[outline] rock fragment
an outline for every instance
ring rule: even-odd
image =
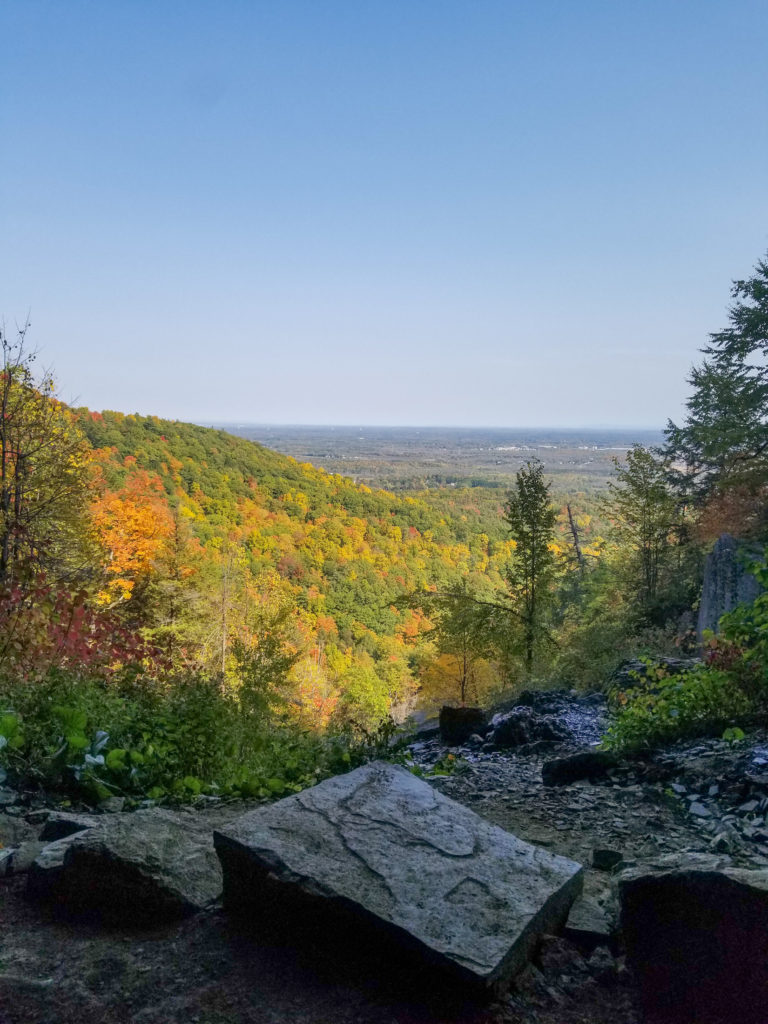
[[[4,849],[0,849],[0,877],[4,877],[12,872],[13,857],[15,852],[15,848],[8,848]]]
[[[615,756],[607,752],[601,751],[583,751],[571,755],[546,761],[542,767],[542,780],[545,786],[553,786],[566,785],[579,780],[605,777],[609,771],[617,765],[617,760]]]
[[[10,853],[9,864],[8,862],[6,873],[15,875],[22,874],[28,871],[31,865],[44,848],[46,844],[36,841],[28,841],[20,844],[20,846],[9,851],[0,851],[0,858],[3,852]]]
[[[596,900],[587,896],[580,896],[572,906],[563,933],[565,937],[574,943],[579,949],[589,952],[600,946],[609,946],[612,941],[612,926],[606,913]]]
[[[491,723],[492,730],[487,741],[499,749],[515,748],[537,742],[557,743],[568,738],[568,731],[554,716],[537,712],[526,706],[519,706],[505,713],[501,713],[494,716]]]
[[[711,816],[711,811],[703,804],[697,801],[692,801],[689,807],[689,811],[694,817],[707,818]]]

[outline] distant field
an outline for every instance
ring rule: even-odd
[[[572,492],[602,490],[613,471],[613,458],[620,457],[635,441],[648,446],[661,443],[661,431],[449,428],[282,426],[235,423],[208,424],[261,443],[274,450],[366,484],[397,490],[420,490],[431,487],[460,486],[508,487],[517,470],[530,458],[540,458],[558,491]]]

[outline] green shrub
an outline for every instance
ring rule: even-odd
[[[633,751],[655,747],[680,738],[714,734],[719,735],[754,710],[754,701],[736,683],[731,673],[711,666],[700,666],[677,675],[670,675],[658,666],[637,689],[612,695],[613,718],[604,740],[604,745],[616,751]]]

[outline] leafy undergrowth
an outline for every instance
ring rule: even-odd
[[[129,806],[148,800],[164,803],[189,801],[204,795],[270,799],[296,792],[328,776],[348,770],[389,748],[394,727],[388,722],[376,732],[333,735],[301,729],[277,710],[254,713],[215,680],[194,676],[160,684],[130,675],[108,684],[56,670],[32,686],[0,682],[0,782],[93,804],[115,796],[125,798]]]
[[[631,751],[660,746],[671,741],[704,735],[722,735],[726,738],[739,738],[742,726],[762,721],[768,716],[768,559],[751,568],[765,591],[751,604],[740,605],[720,619],[720,634],[704,633],[705,658],[702,664],[678,674],[671,674],[662,666],[647,662],[644,676],[635,687],[611,694],[613,720],[604,741],[606,746],[617,751]]]
[[[634,688],[610,694],[612,720],[602,744],[609,749],[626,753],[655,748],[681,739],[721,735],[728,740],[743,736],[742,727],[762,721],[768,713],[768,680],[765,663],[755,656],[755,649],[738,647],[727,639],[709,639],[709,654],[705,663],[678,673],[671,673],[663,666],[647,662],[647,671]]]

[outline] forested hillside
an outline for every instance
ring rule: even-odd
[[[429,627],[416,599],[409,608],[403,597],[450,587],[468,573],[483,573],[491,586],[500,586],[512,544],[497,513],[493,524],[481,523],[481,510],[469,504],[438,510],[421,500],[369,489],[220,431],[146,417],[78,410],[76,419],[92,446],[97,492],[93,512],[97,536],[108,556],[102,599],[131,615],[153,642],[164,647],[177,662],[234,675],[239,650],[261,631],[278,629],[298,657],[291,673],[298,705],[311,708],[313,725],[325,725],[331,712],[366,725],[411,706],[416,688],[413,639]]]

